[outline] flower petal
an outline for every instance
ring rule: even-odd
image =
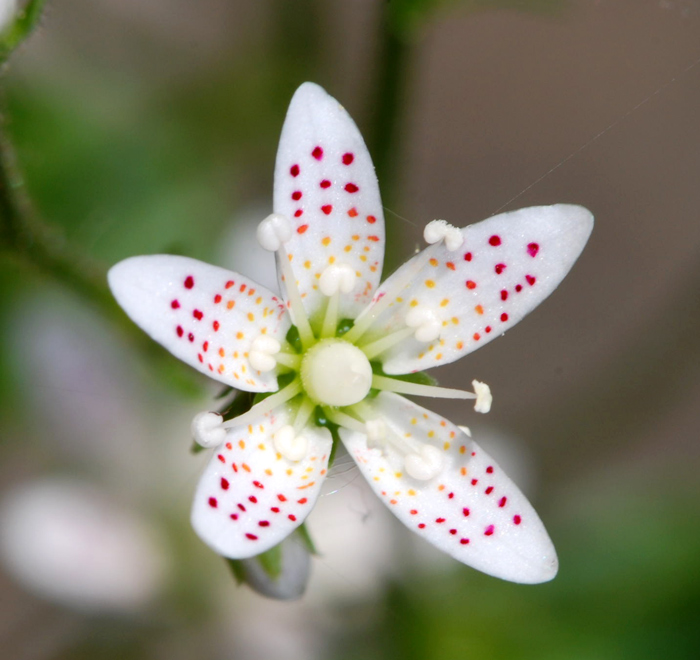
[[[273,371],[263,373],[250,366],[248,355],[251,343],[262,334],[282,342],[291,323],[283,303],[274,294],[236,273],[185,257],[165,255],[130,257],[109,270],[109,284],[116,299],[132,320],[174,355],[214,379],[245,391],[264,392],[277,390],[277,381]]]
[[[192,525],[204,542],[221,555],[237,559],[250,557],[265,551],[279,543],[303,522],[318,497],[327,469],[332,442],[330,434],[325,428],[309,427],[304,432],[309,444],[306,457],[298,461],[291,461],[276,452],[273,442],[273,434],[288,423],[291,416],[288,407],[283,406],[265,415],[258,423],[230,430],[226,442],[217,448],[197,487],[192,512]]]
[[[547,581],[555,576],[558,566],[555,550],[540,519],[525,497],[490,457],[457,426],[395,394],[381,393],[374,401],[375,410],[389,430],[400,438],[439,449],[444,460],[441,474],[429,480],[420,481],[407,475],[404,463],[405,456],[390,444],[383,450],[368,448],[365,434],[340,429],[340,435],[348,451],[375,492],[401,522],[431,543],[460,561],[488,574],[513,582],[536,583]]]
[[[420,309],[433,324],[438,319],[441,330],[438,338],[429,342],[422,342],[410,337],[386,351],[381,358],[385,373],[400,374],[422,370],[451,362],[473,351],[499,336],[519,321],[555,290],[579,256],[592,230],[594,216],[581,206],[559,204],[551,206],[531,207],[498,215],[462,229],[463,245],[452,253],[441,243],[428,248],[405,264],[381,286],[374,300],[393,288],[391,283],[420,259],[430,257],[404,290],[396,293],[398,299],[381,314],[372,329],[372,336],[380,337],[405,326],[405,320],[410,311],[415,317]]]
[[[317,85],[305,82],[296,92],[291,102],[283,128],[276,160],[274,192],[274,211],[288,217],[294,226],[294,237],[285,244],[307,313],[313,318],[325,299],[318,287],[318,280],[328,264],[349,264],[359,277],[352,295],[340,296],[340,317],[354,318],[369,303],[380,280],[384,254],[384,226],[383,211],[375,171],[369,154],[356,125],[342,106]]]

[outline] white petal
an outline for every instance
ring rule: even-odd
[[[291,461],[277,452],[274,446],[274,432],[290,424],[290,413],[286,407],[281,407],[264,416],[258,423],[229,430],[226,442],[216,450],[197,487],[192,512],[192,523],[195,530],[205,543],[221,555],[236,559],[254,556],[278,544],[303,522],[316,500],[326,473],[332,442],[329,432],[323,428],[309,427],[303,431],[309,445],[306,456],[298,461]]]
[[[275,391],[277,387],[276,375],[270,372],[261,372],[251,365],[247,356],[253,341],[262,334],[282,342],[291,323],[282,301],[269,291],[237,273],[184,257],[165,255],[130,257],[116,265],[108,272],[109,283],[115,298],[135,323],[177,357],[214,379],[242,390],[258,392]]]
[[[490,575],[519,583],[537,583],[550,580],[555,576],[558,566],[555,550],[539,517],[525,497],[487,453],[456,426],[443,418],[395,394],[381,393],[373,404],[389,429],[402,438],[408,433],[411,440],[441,450],[445,465],[439,475],[427,481],[415,479],[405,474],[405,456],[391,447],[381,450],[368,448],[366,435],[341,429],[340,435],[348,451],[373,489],[394,515],[410,529],[456,559]]]
[[[325,300],[318,287],[318,279],[328,264],[348,264],[358,276],[352,294],[341,296],[340,307],[341,317],[355,318],[370,301],[380,280],[384,249],[384,226],[383,211],[375,171],[369,154],[356,125],[342,106],[317,85],[305,82],[296,92],[290,104],[280,140],[275,170],[274,211],[289,218],[293,222],[294,236],[285,244],[307,313],[313,317]]]
[[[459,251],[449,252],[444,244],[431,246],[403,266],[380,287],[375,300],[392,288],[392,282],[417,259],[431,257],[421,271],[402,292],[396,292],[397,300],[382,313],[371,331],[370,338],[376,338],[403,327],[423,309],[425,314],[440,318],[440,335],[428,342],[411,337],[392,347],[379,357],[387,374],[400,374],[422,370],[451,362],[475,350],[502,334],[525,316],[555,290],[579,256],[592,230],[594,217],[582,206],[561,205],[527,208],[499,215],[462,229],[464,241]]]

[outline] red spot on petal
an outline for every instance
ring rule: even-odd
[[[475,289],[477,285],[476,284],[475,282],[471,280],[467,280],[466,283],[466,287],[471,290]]]
[[[528,244],[527,248],[527,252],[528,252],[530,256],[534,258],[537,254],[539,250],[539,246],[538,243],[533,242]]]
[[[198,320],[202,320],[203,316],[203,313],[199,310],[195,309],[193,312],[193,317]]]
[[[489,525],[485,530],[484,535],[489,536],[493,535],[495,529],[494,525]]]
[[[504,322],[508,321],[509,317],[507,313],[502,313],[500,317],[500,319],[503,323]]]
[[[316,146],[311,153],[312,156],[316,159],[320,161],[322,159],[323,155],[323,150],[320,146]]]
[[[379,237],[375,235],[371,235],[367,237],[368,239],[369,240],[375,242],[379,242]]]
[[[294,191],[291,196],[292,199],[296,201],[300,200],[302,197],[302,192],[300,191]]]
[[[203,357],[199,352],[198,355],[198,359],[200,363],[203,363],[204,361]]]
[[[506,268],[506,264],[500,263],[495,266],[495,273],[499,275],[503,273]]]
[[[271,511],[274,513],[278,513],[280,512],[280,508],[275,506],[276,507],[271,507]]]
[[[470,540],[467,538],[462,538],[461,540],[460,538],[460,543],[463,545],[469,544]]]
[[[238,519],[238,515],[239,514],[234,513],[230,514],[230,518],[233,520],[237,520]]]
[[[457,530],[455,529],[450,529],[450,534],[455,535],[457,534]]]
[[[523,286],[519,284],[515,286],[515,290],[518,294],[521,290],[522,291]]]
[[[327,215],[329,215],[332,211],[333,208],[332,205],[328,204],[329,205],[323,205],[321,208],[322,212]]]
[[[246,533],[245,536],[250,540],[258,540],[258,537],[255,535],[250,533]]]
[[[187,276],[184,282],[184,286],[188,289],[192,289],[194,285],[194,280],[192,276]]]
[[[236,283],[232,280],[228,280],[225,285],[225,289],[228,289],[232,287]]]
[[[500,245],[501,244],[501,240],[499,236],[497,235],[492,235],[489,239],[489,241],[488,241],[490,245],[495,247]]]
[[[349,217],[356,217],[358,214],[357,208],[353,207],[347,212]]]
[[[470,515],[470,511],[469,508],[465,508],[467,507],[463,508],[463,514],[466,518],[467,517]]]
[[[246,507],[241,503],[237,504],[237,505],[240,510],[244,512],[246,511]]]
[[[465,261],[470,262],[472,259],[472,254],[471,252],[467,252],[466,254],[465,252],[464,259]]]
[[[189,333],[188,335],[188,339],[190,342],[194,342],[195,337],[193,333]]]
[[[208,500],[209,506],[213,508],[217,508],[218,507],[218,503],[216,498],[212,497],[211,496]]]
[[[498,505],[501,509],[502,508],[506,505],[507,501],[507,496],[506,498],[505,496],[501,498]]]
[[[283,502],[287,501],[287,497],[282,494],[278,494],[277,497],[279,501]]]
[[[214,330],[214,331],[218,331],[220,327],[220,326],[219,322],[215,320],[212,325]]]
[[[289,520],[293,521],[293,522],[297,520],[296,516],[293,514],[289,514],[288,516]]]
[[[324,189],[326,189],[330,187],[331,186],[331,182],[329,180],[325,179],[320,182],[320,187]]]
[[[291,166],[290,171],[291,176],[295,177],[299,175],[300,171],[298,164],[295,164]]]
[[[419,529],[424,529],[426,525],[424,524],[426,523],[419,523],[418,526]]]
[[[302,498],[297,501],[300,504],[304,504],[308,502],[307,498],[303,497],[305,498]]]
[[[473,338],[476,341],[480,340],[480,334],[478,333],[474,333]]]
[[[206,341],[203,344],[203,351],[206,352],[208,351],[209,343],[210,342]]]
[[[478,481],[478,479],[472,479],[471,481],[471,485],[477,485]]]
[[[306,232],[308,228],[308,224],[305,224],[298,227],[297,232],[300,234],[302,234]]]
[[[501,300],[503,301],[507,300],[508,296],[508,294],[507,290],[502,290],[500,293]]]
[[[258,524],[261,527],[267,527],[270,525],[269,521],[259,521]]]
[[[178,309],[180,306],[180,304],[178,300],[176,299],[171,301],[171,308],[174,309]]]
[[[294,214],[294,217],[301,217],[302,214],[303,216],[303,210],[301,209],[297,209]]]
[[[182,327],[177,325],[176,332],[178,336],[178,337],[182,337],[184,333],[184,331]]]
[[[349,152],[346,152],[342,157],[342,161],[344,165],[349,165],[353,162],[354,158],[353,154]]]
[[[253,481],[253,485],[258,488],[260,489],[264,489],[264,485],[261,482],[257,481]]]
[[[372,215],[368,215],[367,218],[367,222],[370,224],[374,224],[376,221],[376,217]]]
[[[521,523],[521,517],[520,515],[516,515],[513,517],[513,521],[515,525],[520,525]]]
[[[489,495],[490,494],[493,492],[494,488],[493,486],[490,486],[485,489],[485,494]]]
[[[222,477],[221,480],[221,488],[224,490],[228,490],[230,485],[228,480]]]
[[[486,333],[490,333],[492,330],[491,326],[486,326],[485,331]]]
[[[222,298],[223,297],[219,294],[216,294],[214,298],[215,305],[221,302]]]
[[[357,185],[353,183],[348,183],[344,188],[346,192],[350,193],[354,193],[358,192],[359,189]]]
[[[536,280],[536,278],[535,277],[530,275],[526,275],[526,279],[529,285],[531,286],[535,284]]]
[[[220,461],[220,462],[225,463],[225,459],[223,455],[222,454],[218,454],[217,457]]]
[[[256,497],[252,495],[247,499],[252,503],[255,504],[257,504],[258,501]]]
[[[486,469],[486,473],[491,474],[495,471],[494,470],[493,466],[488,466]]]
[[[412,515],[416,515],[418,512],[419,511],[415,509],[411,509],[413,510],[410,510],[410,514]]]
[[[438,518],[437,518],[435,522],[438,523],[444,523],[446,518],[440,517]]]
[[[451,492],[448,494],[448,498],[450,499],[454,498],[454,494],[455,493]]]

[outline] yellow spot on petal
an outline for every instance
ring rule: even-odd
[[[412,418],[410,423],[413,425],[417,424],[417,420],[414,416],[414,418]]]
[[[467,474],[467,469],[464,467],[462,467],[460,471],[460,472],[462,476],[466,476]]]
[[[235,305],[235,301],[233,300],[229,300],[227,303],[227,307],[229,310],[233,308]]]
[[[255,319],[255,317],[253,313],[251,312],[250,311],[247,315],[248,320],[251,322],[253,322]]]
[[[417,300],[416,299],[412,299],[409,304],[410,304],[410,307],[415,307],[419,304]]]
[[[431,430],[432,431],[429,431],[427,435],[429,438],[433,438],[435,436],[435,432]]]
[[[352,245],[347,245],[344,247],[344,251],[346,252],[350,252],[352,249]]]
[[[272,476],[273,474],[272,470],[268,468],[265,471],[265,472],[268,476]]]
[[[462,350],[464,346],[464,344],[462,341],[458,341],[460,342],[457,342],[456,347],[458,350]]]
[[[444,451],[448,451],[449,450],[451,445],[449,442],[445,442],[443,446]]]
[[[402,477],[402,473],[400,472],[396,472],[395,475],[395,477],[400,479]]]
[[[239,332],[236,333],[236,338],[240,340],[244,338],[244,333],[243,333],[239,331]]]
[[[446,298],[441,301],[440,306],[443,307],[447,306],[449,303],[449,299]]]
[[[431,266],[436,267],[438,264],[438,260],[434,258],[431,258],[429,262]]]
[[[459,452],[460,454],[464,454],[466,451],[466,446],[462,445],[461,447],[460,445]]]
[[[435,287],[435,283],[434,281],[429,279],[425,281],[425,286],[429,288],[433,288]]]
[[[311,261],[308,260],[304,262],[304,268],[306,269],[310,269],[311,267]]]
[[[414,496],[416,495],[416,491],[413,489],[409,489],[408,491],[408,495],[410,496]]]
[[[327,236],[323,238],[321,242],[324,246],[328,246],[331,242],[331,238]]]

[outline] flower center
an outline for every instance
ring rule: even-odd
[[[368,359],[360,349],[341,339],[327,339],[319,342],[308,351],[303,359],[301,367],[301,376],[303,387],[309,397],[319,404],[335,406],[346,406],[355,404],[363,400],[369,392],[372,384],[372,370]]]

